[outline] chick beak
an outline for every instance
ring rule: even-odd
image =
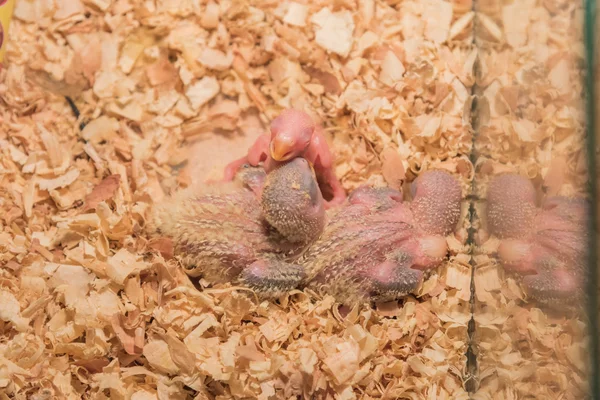
[[[271,140],[270,149],[271,157],[277,161],[286,161],[292,157],[294,144],[291,140],[284,137],[276,137]]]

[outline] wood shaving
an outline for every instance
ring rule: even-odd
[[[316,43],[325,49],[346,58],[352,48],[353,42],[354,23],[351,11],[346,10],[339,12],[332,13],[329,8],[323,8],[309,19],[316,26],[315,33],[315,39]]]
[[[101,202],[109,199],[113,196],[120,185],[120,175],[110,175],[104,179],[96,186],[94,188],[90,194],[86,196],[85,201],[85,205],[84,210],[88,210],[96,208]]]
[[[218,94],[220,90],[220,87],[218,82],[215,78],[211,77],[205,77],[200,80],[190,85],[187,89],[185,93],[190,102],[192,109],[198,111],[200,107],[206,103]]]

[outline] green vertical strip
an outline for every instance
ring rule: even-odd
[[[590,345],[591,361],[590,370],[591,398],[600,400],[600,379],[598,367],[598,306],[597,302],[598,280],[598,272],[596,240],[597,230],[597,205],[596,158],[595,101],[595,84],[594,79],[595,61],[595,31],[596,9],[595,0],[585,0],[585,9],[584,36],[586,52],[586,90],[588,167],[592,205],[590,209],[591,215],[589,219],[589,277],[588,284],[590,331],[591,340]]]

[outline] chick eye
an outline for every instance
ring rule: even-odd
[[[250,165],[246,163],[247,164],[243,164],[241,167],[241,168],[246,169],[250,168]]]
[[[318,204],[319,198],[320,189],[316,182],[312,181],[309,187],[308,192],[310,199],[311,205],[314,206]]]
[[[314,132],[314,130],[311,126],[311,128],[306,128],[303,133],[303,136],[306,137],[311,138]],[[309,138],[308,143],[310,140]]]

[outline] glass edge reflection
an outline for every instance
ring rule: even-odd
[[[589,244],[589,263],[588,296],[588,313],[590,321],[591,353],[590,360],[590,391],[593,399],[600,399],[600,380],[598,374],[598,311],[597,304],[598,280],[597,282],[598,272],[596,240],[597,234],[597,219],[598,215],[597,208],[597,170],[595,153],[596,149],[596,128],[595,113],[596,95],[594,74],[595,70],[595,32],[596,4],[595,0],[584,0],[585,14],[584,36],[586,53],[586,81],[587,93],[586,97],[587,119],[587,158],[590,181],[589,186],[593,206],[590,209],[591,214],[588,220]]]

